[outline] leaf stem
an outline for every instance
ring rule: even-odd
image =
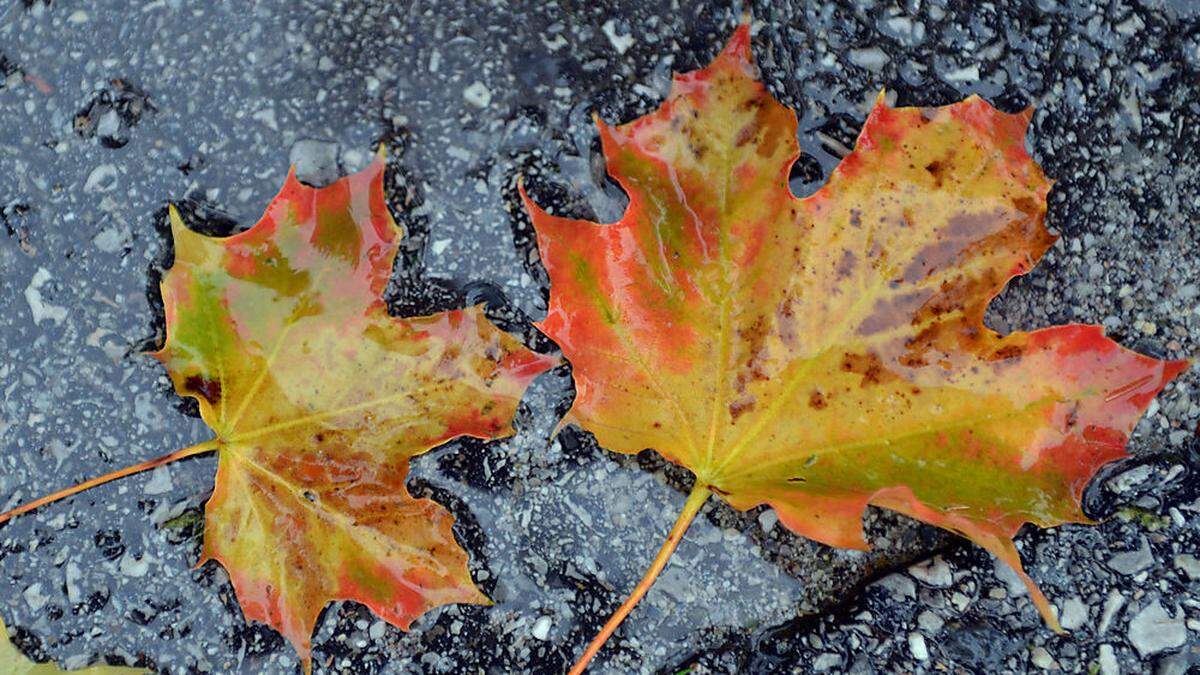
[[[41,507],[119,478],[138,473],[196,455],[206,453],[218,449],[220,442],[215,439],[177,450],[171,453],[108,473],[45,496],[0,514],[0,525],[15,517],[37,509]]]
[[[619,626],[648,591],[662,571],[682,539],[684,534],[711,494],[709,487],[698,480],[686,501],[672,529],[646,573],[630,595],[611,617],[589,644],[586,650],[571,669],[569,675],[580,675]]]

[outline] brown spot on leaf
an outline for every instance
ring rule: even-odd
[[[810,394],[808,403],[811,408],[818,410],[825,409],[828,405],[827,399],[821,391],[817,390],[813,390]]]
[[[778,335],[783,344],[789,347],[796,347],[799,343],[799,336],[797,331],[793,301],[791,296],[785,296],[776,309],[776,323]]]
[[[1079,401],[1075,401],[1065,420],[1067,429],[1073,429],[1078,423],[1078,413],[1080,405]]]
[[[836,275],[839,280],[843,280],[849,278],[854,271],[857,260],[855,255],[850,249],[845,249],[840,259],[835,268]]]
[[[907,283],[916,283],[937,271],[954,260],[963,247],[962,240],[943,237],[923,248],[915,254],[911,263],[907,266],[902,275],[902,282]]]
[[[924,167],[933,179],[935,186],[941,188],[945,174],[949,167],[948,160],[942,160],[936,160],[929,163]]]
[[[1027,214],[1038,214],[1041,210],[1037,201],[1027,196],[1023,196],[1015,199],[1013,201],[1014,206],[1020,211]]]
[[[855,354],[847,352],[843,356],[840,368],[844,372],[857,374],[862,376],[860,383],[861,387],[871,386],[897,379],[893,373],[884,367],[882,362],[878,355],[872,352],[861,354]]]
[[[220,401],[222,394],[222,390],[220,382],[202,377],[198,375],[188,376],[185,382],[185,386],[189,391],[197,393],[214,406]]]
[[[902,324],[907,321],[910,316],[921,307],[928,296],[928,291],[918,291],[896,294],[889,297],[881,298],[873,307],[871,312],[860,324],[857,331],[859,335],[869,336]]]
[[[735,147],[741,147],[753,140],[757,133],[757,129],[755,124],[751,123],[744,126],[739,132],[735,140]]]
[[[736,421],[740,416],[753,409],[755,404],[755,400],[753,396],[746,396],[730,403],[728,407],[731,419],[731,421]]]
[[[1006,360],[1019,357],[1023,354],[1024,349],[1021,345],[1013,344],[1008,344],[994,351],[991,356],[991,360]]]
[[[739,106],[741,110],[748,111],[752,111],[762,107],[764,104],[764,100],[760,97],[748,98]]]

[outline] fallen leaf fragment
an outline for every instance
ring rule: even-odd
[[[1126,437],[1151,400],[1187,363],[1159,360],[1121,348],[1095,326],[1067,325],[1002,336],[983,325],[984,310],[1010,279],[1029,270],[1056,240],[1044,227],[1048,182],[1023,146],[1030,113],[1004,114],[977,97],[939,108],[891,108],[879,97],[856,143],[821,190],[804,200],[791,195],[788,174],[798,153],[796,116],[768,94],[751,62],[749,28],[743,25],[711,66],[676,78],[663,106],[643,118],[615,127],[596,120],[609,170],[631,199],[618,223],[601,224],[552,216],[525,197],[551,284],[549,310],[540,328],[559,344],[572,365],[578,393],[567,419],[593,433],[604,447],[627,454],[651,448],[696,473],[696,496],[715,492],[738,510],[769,503],[792,531],[832,546],[865,548],[861,518],[867,504],[886,507],[966,536],[1018,570],[1050,626],[1057,626],[1046,599],[1024,573],[1012,538],[1026,521],[1044,527],[1087,520],[1080,507],[1081,492],[1099,467],[1125,455]],[[594,643],[575,670],[580,670],[599,645]]]
[[[7,629],[2,619],[0,619],[0,672],[4,675],[60,675],[64,673],[71,673],[81,675],[134,675],[148,672],[142,669],[104,665],[97,665],[69,671],[61,669],[55,663],[36,663],[28,659],[11,643]]]
[[[215,490],[206,507],[203,560],[217,560],[227,569],[246,617],[270,625],[287,637],[310,669],[310,640],[318,615],[331,600],[356,600],[402,630],[428,609],[451,603],[489,603],[468,574],[467,555],[453,538],[453,515],[430,499],[414,499],[405,488],[409,459],[456,437],[498,438],[512,434],[511,420],[528,382],[553,364],[553,359],[532,352],[488,322],[479,306],[406,320],[389,316],[383,298],[401,235],[384,202],[382,158],[363,171],[319,190],[302,185],[292,173],[262,219],[248,231],[220,240],[189,231],[172,209],[175,263],[162,282],[168,327],[166,345],[156,356],[167,366],[178,393],[198,399],[203,419],[216,433],[220,456]]]

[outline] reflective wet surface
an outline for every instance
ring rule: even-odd
[[[165,0],[131,8],[120,2],[8,2],[0,20],[0,500],[7,507],[72,482],[209,438],[193,407],[175,395],[161,366],[141,352],[158,347],[164,331],[158,280],[172,258],[165,203],[174,200],[193,229],[221,235],[252,225],[294,162],[303,180],[320,183],[365,165],[378,141],[391,148],[387,192],[394,215],[407,232],[389,291],[392,311],[406,316],[488,300],[498,321],[532,345],[549,348],[528,326],[544,313],[546,284],[514,186],[522,174],[537,200],[563,214],[609,221],[620,215],[625,198],[603,175],[591,111],[614,123],[646,113],[665,95],[671,69],[692,70],[711,59],[741,14],[742,6],[656,3],[257,3],[253,9]],[[771,91],[799,114],[802,155],[791,176],[797,195],[814,191],[849,146],[881,86],[902,105],[937,105],[978,92],[1010,113],[1035,104],[1029,148],[1053,180],[1049,224],[1064,236],[1037,270],[999,298],[988,318],[1000,331],[1074,321],[1102,323],[1117,341],[1158,357],[1194,357],[1200,332],[1197,137],[1198,13],[1182,0],[1111,4],[1032,0],[974,8],[939,2],[754,6],[756,53]],[[1026,563],[1062,614],[1085,617],[1067,638],[1048,634],[1021,591],[981,553],[889,513],[868,514],[869,554],[832,550],[788,534],[771,514],[710,506],[688,534],[674,562],[597,665],[601,672],[820,670],[1033,669],[1049,660],[1063,668],[1182,669],[1196,657],[1197,549],[1194,433],[1200,411],[1193,372],[1155,405],[1133,440],[1134,459],[1105,471],[1085,496],[1090,514],[1113,517],[1099,528],[1065,528],[1018,538]],[[498,604],[433,611],[405,635],[350,602],[327,609],[313,640],[318,672],[560,671],[639,577],[682,503],[689,479],[651,454],[619,459],[573,429],[547,441],[571,394],[564,371],[535,381],[510,442],[454,442],[413,462],[412,493],[435,498],[454,514],[477,582]],[[215,461],[200,458],[99,489],[0,528],[0,612],[26,652],[75,666],[100,658],[176,672],[296,673],[293,651],[276,633],[243,620],[224,572],[210,564],[198,569],[202,504],[211,491]],[[909,572],[884,574],[943,549],[951,552]]]

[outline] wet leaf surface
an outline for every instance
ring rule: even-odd
[[[1038,588],[1025,577],[1012,539],[1021,526],[1088,522],[1079,504],[1084,487],[1102,465],[1124,456],[1127,437],[1153,397],[1188,364],[1138,355],[1105,337],[1099,326],[1071,325],[999,335],[982,322],[989,303],[1012,277],[1028,271],[1055,241],[1043,225],[1049,183],[1023,147],[1029,113],[1003,114],[978,97],[940,108],[891,108],[880,95],[854,146],[821,189],[801,200],[790,193],[788,174],[799,153],[796,118],[759,83],[750,55],[749,26],[742,26],[708,68],[676,76],[667,100],[652,114],[616,127],[597,121],[609,171],[630,195],[629,208],[618,222],[607,224],[556,217],[527,200],[551,286],[549,310],[540,327],[561,346],[573,369],[578,393],[567,419],[592,432],[606,449],[632,454],[651,447],[695,473],[697,481],[740,510],[768,503],[791,530],[831,546],[866,549],[861,519],[867,504],[882,506],[963,535],[1007,562],[1029,583],[1032,597],[1051,627],[1058,623]]]
[[[407,490],[408,459],[456,437],[497,438],[512,434],[511,420],[528,382],[553,364],[553,359],[531,352],[490,323],[479,306],[408,319],[390,317],[383,299],[401,235],[387,208],[383,193],[383,158],[358,173],[318,189],[302,185],[292,173],[261,221],[245,232],[221,240],[190,232],[174,209],[171,215],[176,260],[162,281],[168,337],[157,357],[165,364],[179,393],[198,400],[202,418],[215,432],[219,458],[215,490],[206,505],[203,561],[217,560],[227,569],[245,615],[281,631],[310,668],[311,636],[319,614],[331,600],[356,600],[402,630],[430,608],[452,603],[488,604],[469,576],[466,553],[453,538],[453,516],[431,499],[414,499]]]

